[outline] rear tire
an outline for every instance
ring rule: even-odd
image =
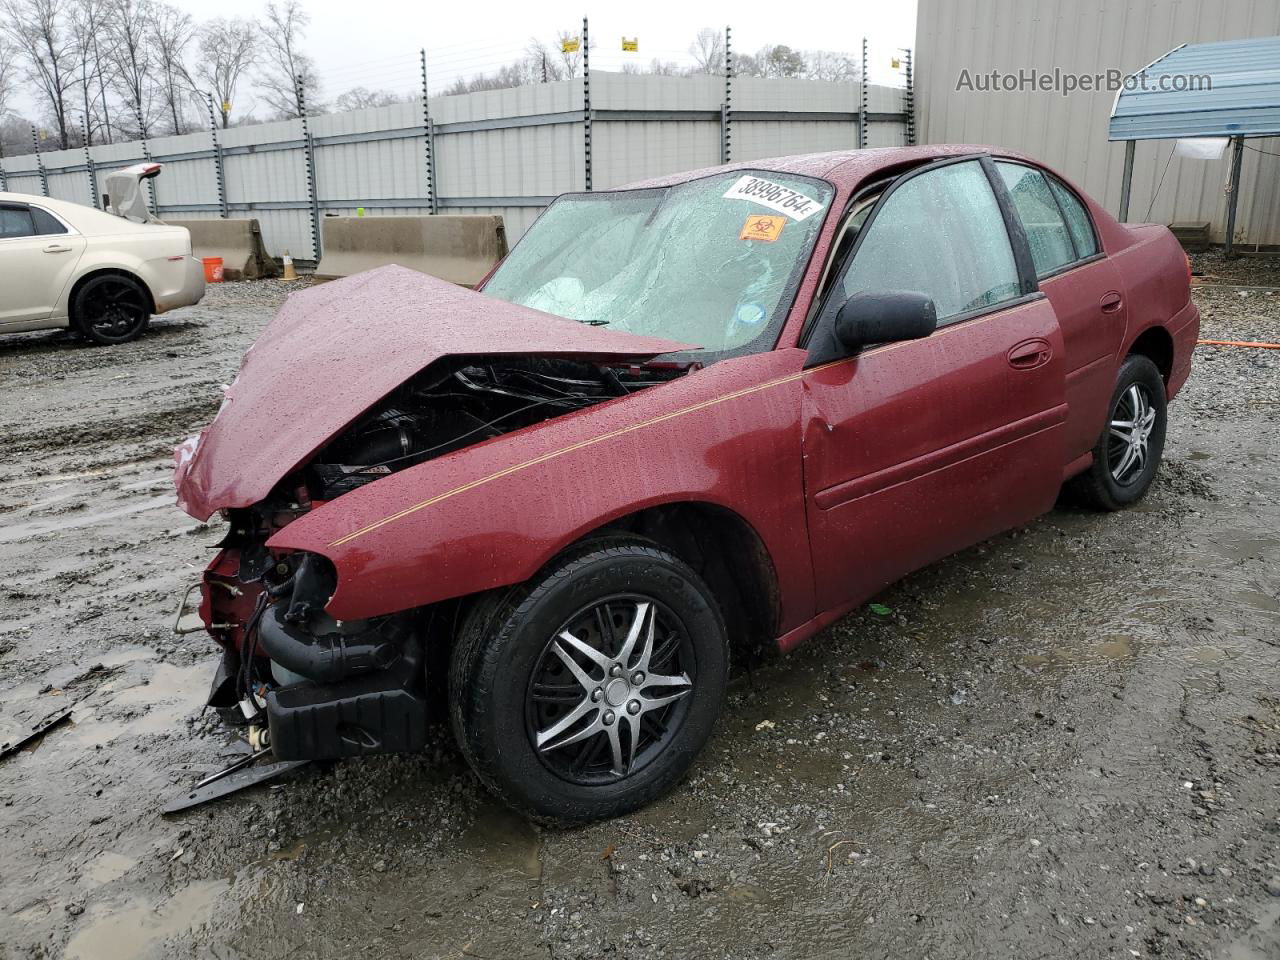
[[[1122,363],[1108,410],[1107,421],[1093,450],[1093,462],[1089,470],[1072,481],[1073,490],[1086,504],[1100,510],[1117,511],[1135,503],[1147,493],[1158,470],[1163,451],[1167,421],[1167,403],[1163,379],[1153,362],[1146,356],[1132,353]]]
[[[727,635],[715,597],[692,568],[649,540],[620,538],[586,542],[557,560],[527,584],[480,601],[468,617],[459,636],[450,667],[450,716],[459,748],[482,781],[515,810],[538,820],[571,823],[614,817],[640,808],[671,789],[683,776],[710,735],[724,701],[729,665]]]
[[[122,274],[102,274],[90,278],[76,291],[70,312],[72,328],[91,343],[99,345],[115,345],[125,343],[138,337],[147,327],[150,317],[150,301],[146,290],[137,280]]]

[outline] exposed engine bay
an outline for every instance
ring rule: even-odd
[[[461,448],[569,412],[633,392],[679,375],[683,369],[658,370],[639,366],[613,367],[563,359],[509,358],[487,362],[452,357],[431,366],[398,389],[326,447],[304,471],[308,490],[315,499],[328,500],[384,476]]]
[[[273,554],[265,544],[274,533],[308,511],[398,471],[500,435],[677,378],[690,368],[683,364],[602,364],[558,358],[503,357],[498,359],[448,357],[434,363],[389,394],[276,486],[268,498],[250,507],[225,511],[231,528],[203,581],[201,614],[224,651],[209,702],[229,724],[248,727],[254,748],[269,746],[279,760],[322,759],[421,748],[426,736],[425,634],[433,611],[421,609],[357,621],[336,621],[324,609],[336,587],[337,575],[328,559],[312,553]]]

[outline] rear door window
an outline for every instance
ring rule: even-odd
[[[1050,176],[1050,186],[1062,210],[1075,245],[1077,258],[1082,259],[1095,255],[1099,250],[1091,218],[1084,205],[1076,195],[1064,185]]]
[[[14,205],[0,206],[0,240],[35,236],[35,232],[30,211],[26,206]]]
[[[916,174],[891,192],[875,215],[842,282],[845,298],[864,291],[914,291],[932,297],[940,324],[1020,297],[1021,287],[1010,239],[996,198],[981,164],[977,160],[955,163]]]
[[[31,207],[31,214],[34,226],[35,234],[39,236],[65,234],[68,230],[59,220],[47,211],[38,207]]]
[[[1061,209],[1044,175],[1039,171],[1027,166],[1015,163],[997,162],[996,166],[1004,181],[1023,225],[1037,275],[1043,277],[1057,271],[1077,259],[1073,241]]]

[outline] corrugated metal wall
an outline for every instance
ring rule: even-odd
[[[511,241],[522,234],[551,196],[585,187],[582,80],[577,80],[431,99],[435,190],[441,212],[502,214]],[[591,73],[593,188],[602,189],[649,177],[720,163],[723,79]],[[425,213],[427,182],[422,104],[417,100],[385,107],[311,118],[319,211],[348,214],[361,205],[369,215]],[[301,121],[283,121],[218,131],[229,215],[259,218],[268,250],[305,259],[314,255]],[[856,83],[734,78],[733,160],[857,147],[860,86]],[[153,183],[161,217],[219,217],[219,201],[210,134],[204,132],[148,141],[150,155],[164,162],[164,173]],[[92,198],[82,149],[42,154],[51,196],[87,204]],[[882,118],[869,124],[868,146],[887,146],[905,142],[904,90],[875,86],[868,91],[868,112]],[[142,159],[140,143],[92,147],[100,191],[107,172]],[[41,194],[36,157],[32,155],[3,160],[9,191]]]
[[[966,69],[971,75],[1032,70],[1093,74],[1113,68],[1131,74],[1180,44],[1280,34],[1280,4],[1273,0],[1095,0],[1079,3],[1014,0],[918,0],[916,55],[916,101],[922,141],[992,144],[1021,150],[1064,172],[1113,212],[1118,212],[1124,144],[1107,141],[1107,125],[1115,95],[1113,91],[1075,92],[1065,97],[1053,91],[983,92],[956,88]],[[1226,204],[1223,190],[1229,173],[1229,150],[1219,162],[1172,158],[1172,141],[1137,142],[1130,219],[1160,222],[1210,221],[1216,240],[1223,240]],[[1257,151],[1280,154],[1280,137],[1247,141],[1238,214],[1236,239],[1244,244],[1280,244],[1280,159]]]

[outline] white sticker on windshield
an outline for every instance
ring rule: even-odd
[[[759,176],[745,175],[735,182],[723,196],[730,199],[742,199],[751,201],[782,213],[796,221],[802,221],[823,208],[822,203],[793,189]]]

